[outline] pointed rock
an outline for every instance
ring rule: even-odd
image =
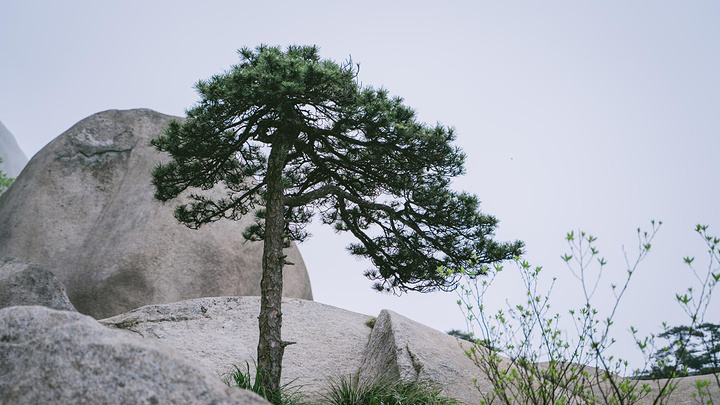
[[[480,369],[466,353],[471,347],[470,343],[459,339],[411,320],[392,311],[383,310],[378,317],[372,332],[364,357],[359,377],[360,381],[369,382],[387,379],[401,378],[410,381],[422,381],[436,383],[443,391],[443,395],[454,398],[469,404],[479,403],[481,398],[480,392],[492,390],[491,382],[483,377]],[[477,379],[478,388],[472,382]]]

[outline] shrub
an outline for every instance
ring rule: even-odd
[[[622,283],[610,285],[616,299],[608,316],[601,316],[591,303],[606,264],[595,246],[596,238],[583,232],[566,234],[570,252],[562,256],[572,274],[580,281],[585,301],[579,309],[569,311],[577,333],[575,338],[566,337],[559,325],[562,316],[550,312],[549,299],[555,279],[545,294],[538,291],[543,267],[534,267],[519,258],[514,261],[523,282],[526,299],[522,304],[509,304],[507,309],[489,317],[484,310],[485,295],[503,267],[483,268],[480,272],[461,269],[439,269],[443,272],[462,275],[464,281],[458,291],[458,304],[466,318],[471,335],[478,329],[483,339],[476,339],[478,345],[467,353],[493,385],[492,392],[482,392],[482,403],[525,404],[606,404],[634,404],[640,402],[667,403],[676,387],[674,377],[680,375],[677,356],[665,356],[659,365],[672,378],[651,383],[636,378],[644,373],[655,358],[649,354],[654,345],[654,336],[640,338],[632,327],[634,343],[643,352],[646,362],[642,370],[630,371],[628,362],[607,354],[607,349],[615,343],[610,332],[618,305],[639,265],[651,249],[651,243],[661,224],[653,221],[651,232],[638,231],[638,254],[632,261],[625,252],[626,276]],[[707,235],[707,226],[698,225],[696,230],[708,246],[710,265],[705,273],[699,272],[692,266],[693,258],[684,258],[701,286],[675,297],[690,318],[688,337],[702,324],[714,289],[720,279],[720,248],[720,239]],[[694,398],[703,403],[712,403],[709,390],[717,388],[720,393],[720,380],[718,374],[714,374],[715,381],[698,381]],[[674,345],[676,352],[684,353],[691,343],[682,335]],[[590,271],[592,262],[597,266],[595,271]],[[489,346],[495,350],[485,350]]]
[[[2,194],[11,184],[14,180],[14,178],[7,177],[7,176],[1,169],[0,172],[0,194]],[[0,163],[2,163],[2,158],[0,158]]]

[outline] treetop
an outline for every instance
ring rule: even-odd
[[[449,189],[452,178],[463,173],[465,154],[454,144],[455,130],[441,125],[429,126],[416,120],[415,111],[385,90],[358,85],[357,71],[350,61],[341,64],[320,58],[316,46],[269,47],[262,45],[253,50],[243,47],[239,65],[196,85],[201,100],[187,112],[187,121],[172,123],[165,133],[151,142],[160,150],[170,153],[174,160],[157,167],[153,173],[157,199],[165,202],[189,190],[190,203],[177,205],[176,218],[192,228],[224,218],[236,219],[255,210],[257,223],[245,231],[250,240],[264,239],[264,209],[268,187],[273,180],[268,159],[280,159],[282,168],[282,202],[285,207],[285,239],[301,241],[308,236],[303,227],[315,216],[338,232],[351,232],[359,241],[348,248],[351,253],[369,258],[375,267],[365,275],[378,281],[378,290],[427,290],[450,287],[454,283],[436,270],[440,267],[473,267],[514,257],[522,251],[523,242],[499,243],[491,239],[498,219],[479,213],[479,200],[473,195]],[[219,184],[225,196],[204,192]]]

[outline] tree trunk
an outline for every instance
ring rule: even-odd
[[[267,187],[267,196],[263,258],[262,262],[263,272],[261,283],[261,306],[259,318],[259,342],[257,351],[258,361],[257,366],[258,372],[257,376],[268,400],[274,403],[279,403],[280,385],[282,362],[285,344],[281,338],[282,315],[281,308],[283,285],[283,279],[282,270],[285,259],[283,252],[285,223],[284,212],[284,191],[282,183],[282,173],[289,148],[287,144],[281,142],[272,146],[268,161],[268,170],[266,175]]]

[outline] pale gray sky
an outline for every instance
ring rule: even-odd
[[[524,239],[528,248],[527,259],[559,277],[555,310],[580,305],[577,287],[559,257],[566,252],[565,232],[581,228],[599,237],[598,246],[610,263],[598,297],[600,307],[611,301],[609,284],[623,278],[622,245],[635,250],[635,229],[655,219],[665,221],[651,251],[619,309],[616,334],[622,342],[631,323],[646,333],[657,332],[661,322],[686,323],[673,297],[692,283],[681,257],[693,254],[704,261],[702,241],[692,232],[696,223],[709,224],[720,235],[719,188],[716,160],[720,146],[720,3],[712,1],[464,1],[380,1],[350,2],[126,1],[120,2],[4,0],[0,8],[0,117],[28,157],[82,118],[105,109],[149,108],[179,116],[198,99],[192,85],[237,63],[237,48],[258,45],[318,44],[323,57],[342,61],[349,56],[361,64],[360,79],[365,85],[383,86],[415,108],[423,121],[454,126],[468,158],[466,175],[454,184],[481,197],[483,210],[500,218],[499,239]],[[343,249],[351,239],[336,236],[328,229],[313,227],[314,238],[301,246],[317,301],[372,315],[385,307],[443,331],[465,326],[452,294],[410,294],[400,298],[375,294],[361,274],[370,264],[350,258]],[[519,286],[507,281],[496,286],[490,307],[501,308],[506,298],[518,297]],[[715,299],[707,320],[720,324],[720,303]]]

